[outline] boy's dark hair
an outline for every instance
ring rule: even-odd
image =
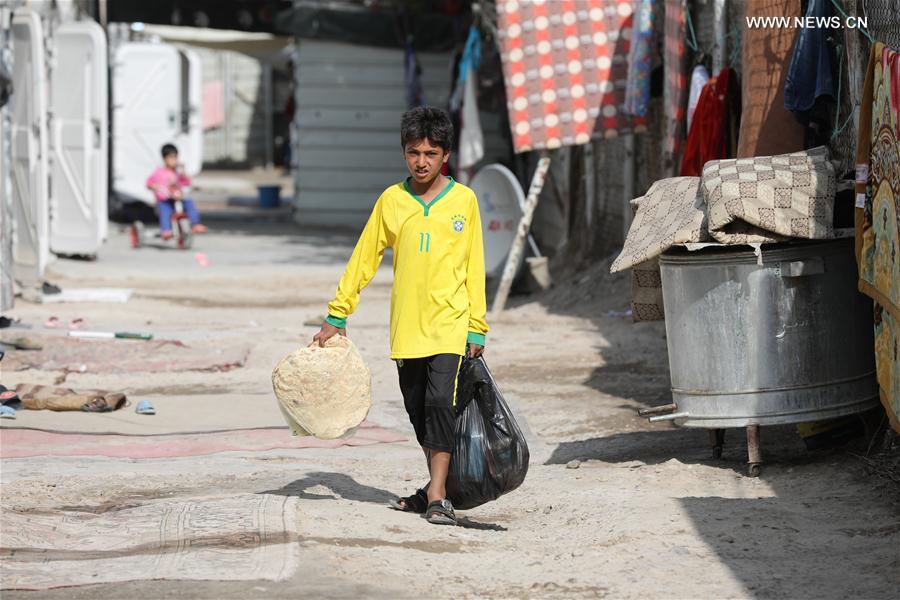
[[[453,125],[447,112],[443,109],[426,106],[420,106],[408,110],[403,114],[401,124],[401,147],[405,149],[408,143],[426,139],[433,145],[441,147],[446,153],[452,149],[453,133]]]
[[[176,146],[170,143],[166,143],[168,144],[163,145],[161,149],[161,153],[163,158],[173,154],[178,154],[178,150]]]

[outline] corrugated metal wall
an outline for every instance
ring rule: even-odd
[[[303,224],[363,226],[378,195],[388,186],[402,179],[407,173],[399,143],[399,123],[406,106],[404,83],[404,56],[401,50],[367,47],[331,42],[302,40],[297,43],[294,160],[297,218]],[[447,104],[451,78],[449,54],[422,54],[418,56],[422,71],[421,78],[428,104],[443,107]],[[482,114],[486,151],[484,163],[508,159],[509,147],[502,134],[499,115]]]
[[[210,49],[194,46],[188,46],[201,57],[204,82],[221,81],[223,85],[225,120],[224,125],[204,131],[204,166],[258,166],[264,164],[265,150],[264,108],[262,104],[261,81],[262,69],[260,61],[252,57],[236,52]]]

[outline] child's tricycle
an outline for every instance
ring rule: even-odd
[[[167,237],[162,231],[158,230],[152,233],[152,237],[167,242],[173,238],[178,249],[187,249],[191,247],[193,238],[192,225],[184,209],[181,199],[174,201],[174,210],[171,217],[171,233]],[[130,228],[130,240],[133,248],[138,248],[147,243],[148,239],[148,233],[143,222],[139,220],[134,220]]]

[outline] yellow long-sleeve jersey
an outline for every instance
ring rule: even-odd
[[[481,221],[476,197],[471,189],[450,179],[443,191],[428,204],[413,193],[407,181],[388,187],[378,199],[338,285],[335,298],[328,306],[328,322],[338,327],[346,327],[346,318],[356,310],[361,292],[375,275],[386,248],[392,248],[394,253],[394,278],[391,300],[390,342],[392,359],[417,358],[445,353],[464,355],[467,342],[483,345],[489,328],[486,322],[485,267]]]

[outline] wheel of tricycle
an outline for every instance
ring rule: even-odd
[[[179,249],[189,249],[192,244],[192,238],[191,225],[188,219],[182,218],[177,221],[175,228],[177,232],[177,245]]]
[[[143,225],[140,221],[136,221],[131,224],[130,230],[130,241],[132,248],[138,248],[142,245],[143,239]]]

